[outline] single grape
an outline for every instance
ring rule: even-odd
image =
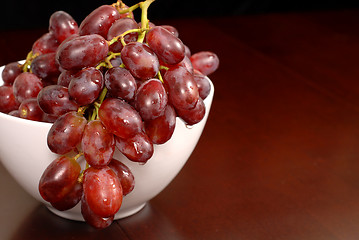
[[[93,67],[89,67],[83,69],[73,76],[70,82],[68,90],[71,97],[77,104],[81,106],[90,104],[94,102],[98,97],[104,85],[103,75],[100,70]]]
[[[60,154],[65,154],[75,149],[77,145],[81,142],[82,135],[87,121],[84,117],[78,114],[77,112],[71,111],[59,117],[54,123],[50,129],[47,136],[47,143],[50,150],[55,153]]]
[[[57,120],[59,116],[45,113],[43,115],[42,122],[53,123]]]
[[[137,110],[141,116],[144,121],[153,119],[162,115],[164,111],[168,101],[167,94],[165,89],[161,81],[157,79],[151,79],[144,82],[138,89],[136,93],[135,100],[135,106]]]
[[[125,196],[131,192],[134,189],[135,185],[135,180],[134,176],[129,168],[123,163],[118,160],[114,159],[112,159],[108,166],[113,170],[119,179],[122,187],[123,195],[124,196]]]
[[[81,167],[74,159],[67,156],[60,156],[50,163],[50,165],[46,168],[41,177],[39,183],[39,190],[40,194],[44,200],[51,203],[55,203],[61,200],[68,195],[75,186],[78,178],[81,171]]]
[[[56,11],[50,16],[49,25],[49,32],[53,32],[54,36],[58,42],[59,43],[63,42],[65,39],[74,34],[78,34],[78,26],[77,22],[73,19],[71,15],[63,11]]]
[[[205,98],[209,95],[211,88],[211,86],[208,77],[204,75],[200,72],[198,70],[194,70],[193,77],[197,85],[199,92],[199,94],[202,99],[207,99]]]
[[[14,110],[18,109],[18,108],[20,104],[16,99],[14,95],[13,88],[13,86],[0,86],[0,112],[7,113],[8,113]]]
[[[39,106],[36,98],[29,98],[31,99],[27,99],[22,102],[19,107],[19,114],[20,118],[22,118],[35,121],[42,121],[44,113]]]
[[[60,74],[58,78],[57,85],[60,85],[68,88],[70,82],[73,77],[77,72],[76,71],[64,70],[60,73]]]
[[[38,94],[37,98],[39,105],[44,112],[51,115],[60,116],[70,111],[75,111],[78,109],[78,105],[72,100],[71,100],[69,95],[68,90],[66,87],[58,85],[51,85],[43,88]]]
[[[113,24],[110,28],[107,35],[107,40],[111,40],[115,37],[122,34],[127,31],[133,29],[137,29],[138,27],[137,23],[134,19],[130,18],[121,18],[114,22]],[[138,33],[137,32],[133,32],[133,33],[126,34],[124,38],[125,43],[134,42],[136,42],[138,37]],[[118,41],[114,43],[110,46],[110,50],[113,52],[121,52],[123,46],[119,38]]]
[[[175,66],[177,67],[170,68],[165,74],[163,78],[165,87],[168,92],[169,98],[169,102],[177,109],[189,109],[194,108],[199,98],[199,94],[197,85],[193,78],[192,74],[185,68],[179,66]]]
[[[96,168],[90,167],[84,171],[83,185],[83,189],[86,200],[89,207],[93,212],[95,214],[101,217],[110,217],[117,213],[121,206],[123,197],[122,188],[119,179],[111,168],[107,166],[100,168]]]
[[[173,26],[169,25],[161,25],[159,26],[165,29],[171,33],[176,37],[178,38],[179,37],[179,33],[177,29]]]
[[[219,60],[218,56],[214,53],[209,51],[202,51],[192,55],[190,58],[191,62],[192,62],[193,68],[199,71],[203,74],[207,76],[216,71],[219,66]]]
[[[108,98],[104,100],[99,109],[99,118],[106,128],[111,132],[117,136],[124,138],[128,138],[142,131],[143,127],[143,123],[141,118],[137,111],[130,105],[123,100],[118,99],[114,98]]]
[[[109,5],[102,5],[94,10],[84,19],[80,25],[79,30],[79,34],[82,35],[98,34],[105,38],[107,37],[107,34],[109,29],[115,21],[119,19],[120,15],[118,11],[113,7]]]
[[[56,52],[57,49],[59,45],[59,43],[56,39],[53,33],[48,32],[43,35],[37,40],[34,43],[32,47],[32,50],[33,54],[39,54],[39,55],[52,52]]]
[[[16,78],[13,85],[13,89],[15,97],[20,103],[26,99],[32,98],[36,98],[38,94],[43,87],[43,85],[39,77],[32,73],[26,72],[24,72],[19,75]]]
[[[153,144],[149,138],[144,132],[140,132],[132,137],[124,139],[122,138],[116,137],[116,146],[120,152],[126,156],[129,160],[136,162],[143,163],[143,164],[147,162],[152,156],[154,151],[153,146]]]
[[[177,109],[177,113],[178,117],[179,117],[185,121],[187,125],[193,125],[199,122],[203,119],[206,109],[203,101],[200,97],[195,107],[192,109],[186,110],[188,109]]]
[[[81,145],[84,156],[88,164],[89,164],[93,167],[99,168],[108,165],[112,159],[115,149],[115,142],[114,135],[107,130],[99,120],[93,120],[88,122],[84,130],[83,137],[82,135]]]
[[[64,42],[59,48],[56,55],[56,59],[62,68],[66,70],[79,70],[85,67],[89,67],[94,66],[97,64],[107,56],[109,48],[107,43],[105,39],[99,35],[95,34],[76,37],[71,40]]]
[[[185,46],[185,54],[189,59],[191,56],[191,52],[190,48],[186,45]]]
[[[161,26],[157,26],[150,29],[146,35],[146,41],[151,49],[155,52],[159,59],[167,64],[173,65],[178,63],[182,61],[185,55],[185,47],[181,40],[173,35],[173,34],[164,28],[160,27]]]
[[[165,110],[164,114],[152,120],[145,121],[145,131],[148,136],[154,144],[162,144],[168,141],[172,136],[175,128],[176,122],[176,113],[173,107],[169,104],[168,104],[165,109]]]
[[[82,183],[78,182],[76,182],[76,183],[72,190],[60,200],[56,202],[51,202],[51,205],[56,209],[60,211],[63,211],[68,210],[76,206],[80,201],[83,194],[83,190]]]
[[[136,81],[129,71],[126,69],[119,67],[114,67],[107,70],[104,77],[105,81],[105,85],[109,92],[111,96],[123,99],[127,101],[131,101],[134,97],[137,90],[137,86]]]
[[[156,76],[159,70],[159,62],[157,57],[155,53],[146,45],[142,43],[138,42],[132,42],[123,47],[121,54],[121,58],[124,64],[134,77],[145,80],[152,78]]]
[[[37,57],[32,61],[31,66],[31,72],[40,78],[43,79],[54,77],[58,77],[60,73],[59,68],[59,66],[55,59],[56,53],[52,52],[54,53],[49,53],[43,54]]]
[[[21,66],[18,62],[13,62],[6,65],[5,66],[2,72],[2,77],[4,84],[9,86],[14,84],[13,83],[15,79],[18,75],[22,73]]]
[[[88,205],[87,201],[84,195],[83,195],[81,199],[81,213],[84,219],[88,224],[97,229],[102,229],[110,226],[112,223],[114,219],[114,216],[112,216],[105,218],[99,216],[93,213],[93,212]]]

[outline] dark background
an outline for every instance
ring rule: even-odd
[[[247,0],[229,1],[181,0],[157,0],[150,6],[149,19],[153,21],[160,19],[180,18],[189,17],[197,18],[199,17],[239,15],[258,14],[278,12],[299,11],[326,10],[356,8],[359,7],[358,1],[341,0],[329,0],[325,1],[307,0],[286,0]],[[40,1],[17,0],[15,1],[2,1],[1,5],[0,24],[0,30],[4,30],[38,28],[47,27],[49,18],[52,13],[58,10],[62,10],[68,12],[79,23],[94,9],[103,4],[111,4],[117,0],[80,0]],[[138,2],[134,0],[123,1],[128,5],[132,5]]]

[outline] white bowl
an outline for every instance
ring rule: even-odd
[[[45,204],[51,211],[60,216],[68,219],[84,221],[80,211],[79,204],[72,209],[63,212],[55,209],[48,203],[43,200],[38,191],[38,186],[39,180],[46,167],[58,156],[49,150],[47,143],[47,134],[52,124],[27,120],[0,113],[0,159],[3,165],[17,182],[32,196],[39,201]],[[171,139],[163,145],[154,145],[154,153],[151,159],[144,165],[132,162],[126,159],[118,150],[115,154],[115,158],[126,164],[135,176],[135,188],[131,193],[124,197],[122,205],[118,213],[116,214],[115,219],[119,219],[134,214],[144,207],[147,202],[161,192],[174,178],[182,168],[190,156],[196,145],[200,137],[206,123],[213,98],[214,88],[211,81],[211,91],[208,97],[204,101],[206,108],[206,113],[203,120],[196,125],[188,127],[181,119],[177,118],[175,130]],[[4,67],[0,67],[0,85],[3,84],[1,73]]]

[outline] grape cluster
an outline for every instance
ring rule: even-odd
[[[208,96],[211,86],[207,77],[218,68],[219,62],[217,55],[212,52],[204,51],[192,54],[190,50],[180,39],[176,28],[168,25],[157,26],[147,19],[147,9],[154,0],[147,0],[128,7],[121,0],[111,5],[103,5],[94,10],[79,25],[67,12],[59,11],[51,15],[49,22],[49,31],[36,41],[23,64],[15,63],[8,63],[1,74],[5,85],[0,87],[0,111],[15,116],[26,119],[53,123],[48,133],[47,140],[48,148],[59,156],[45,169],[39,183],[39,191],[42,197],[55,208],[62,211],[70,209],[80,202],[82,214],[86,222],[96,228],[104,228],[110,225],[121,206],[123,197],[134,189],[135,179],[129,168],[121,162],[113,157],[116,149],[132,161],[144,164],[150,159],[154,151],[153,144],[164,144],[171,138],[175,128],[176,116],[189,125],[197,124],[204,117],[206,109],[203,100]],[[137,23],[132,12],[136,9],[141,9],[141,21]],[[78,161],[79,157],[86,159],[86,167],[82,168]]]

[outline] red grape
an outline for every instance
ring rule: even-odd
[[[19,107],[19,116],[22,118],[35,121],[42,121],[44,113],[39,106],[36,98],[29,98],[31,99],[27,99],[22,102]]]
[[[102,229],[107,227],[111,225],[114,219],[114,216],[112,216],[105,218],[99,216],[93,213],[93,212],[88,205],[87,201],[84,195],[83,195],[81,199],[81,213],[84,219],[88,224],[97,229]]]
[[[118,177],[120,181],[122,187],[123,195],[125,196],[131,192],[134,189],[135,185],[135,180],[134,176],[129,168],[124,164],[118,160],[114,159],[112,159],[108,166],[113,170]]]
[[[193,77],[197,85],[199,92],[200,97],[203,99],[204,99],[209,95],[211,88],[211,86],[208,77],[204,75],[200,72],[198,70],[194,70],[194,72]]]
[[[84,117],[78,114],[77,112],[72,111],[63,115],[56,120],[48,132],[47,141],[48,146],[51,151],[58,154],[65,154],[75,149],[77,145],[81,142],[82,135],[87,121]]]
[[[102,5],[94,10],[84,19],[80,25],[79,30],[79,34],[81,35],[98,34],[105,38],[107,37],[107,34],[109,29],[115,21],[119,19],[120,15],[117,10],[113,7],[109,5]]]
[[[129,101],[133,99],[135,95],[136,89],[137,91],[137,86],[136,82],[134,78],[128,70],[120,67],[114,67],[107,70],[104,77],[105,79],[105,85],[109,92],[111,96],[123,99]]]
[[[189,109],[194,108],[199,98],[199,94],[197,85],[193,78],[192,74],[186,69],[182,67],[178,66],[169,69],[165,74],[163,79],[167,91],[169,95],[169,102],[177,109]]]
[[[16,77],[22,72],[21,65],[17,62],[13,62],[6,65],[5,66],[2,72],[2,78],[5,85],[12,85]]]
[[[84,174],[83,183],[83,189],[86,200],[89,207],[93,212],[95,214],[101,217],[108,217],[112,216],[117,213],[121,206],[123,197],[122,188],[119,179],[111,168],[106,166],[98,169],[91,167],[85,170]]]
[[[81,106],[90,104],[94,102],[98,97],[104,85],[103,74],[97,69],[93,67],[89,67],[83,69],[73,76],[72,80],[70,82],[68,90],[71,98]]]
[[[47,78],[56,77],[57,78],[60,73],[59,68],[59,66],[55,59],[56,53],[52,52],[54,53],[49,53],[43,54],[37,57],[32,61],[31,66],[31,71],[40,78],[43,79]]]
[[[121,58],[124,64],[134,77],[145,80],[152,78],[156,76],[159,70],[159,62],[157,57],[155,53],[146,45],[142,43],[138,42],[132,42],[123,47],[121,54]]]
[[[76,21],[67,13],[63,11],[57,11],[51,15],[49,22],[49,32],[52,32],[59,43],[63,42],[65,39],[74,34],[78,34],[78,25]]]
[[[115,37],[122,34],[127,31],[133,29],[137,29],[138,27],[137,23],[134,19],[130,18],[121,18],[116,21],[110,28],[107,35],[107,40],[111,40]],[[137,32],[133,32],[133,33],[126,34],[124,38],[125,43],[133,42],[137,41],[138,34]],[[110,46],[110,50],[113,52],[119,52],[122,50],[123,46],[120,40],[117,41]]]
[[[68,70],[63,70],[58,77],[57,85],[60,85],[68,88],[70,82],[73,77],[77,72]]]
[[[168,101],[167,94],[165,89],[161,81],[157,79],[151,79],[144,82],[139,88],[136,93],[135,100],[135,106],[137,110],[141,116],[144,121],[153,119],[160,116],[163,113]]]
[[[143,130],[143,123],[141,118],[137,111],[130,105],[124,101],[119,99],[113,98],[108,98],[104,100],[99,109],[99,117],[101,121],[109,131],[122,138],[128,138]]]
[[[59,45],[59,43],[56,39],[53,33],[48,32],[43,35],[37,40],[34,43],[32,47],[32,50],[33,54],[39,54],[39,55],[52,52],[56,52],[57,49]]]
[[[76,183],[72,190],[60,200],[56,202],[51,202],[51,205],[56,209],[62,211],[68,210],[72,208],[77,205],[80,201],[83,193],[83,188],[82,183],[78,182],[76,182]]]
[[[41,108],[45,113],[57,116],[59,116],[67,112],[71,111],[75,111],[78,109],[78,105],[72,100],[70,98],[67,88],[59,85],[49,85],[51,86],[47,86],[40,91],[37,97],[38,103]]]
[[[160,27],[161,26],[157,26],[150,29],[146,35],[146,41],[151,49],[155,52],[160,60],[167,64],[172,64],[170,65],[176,64],[182,61],[185,55],[185,49],[184,45],[180,39],[176,37],[170,32],[164,28]]]
[[[15,97],[20,103],[26,99],[33,98],[37,97],[38,94],[43,87],[43,85],[39,77],[32,73],[26,72],[24,72],[19,75],[16,78],[13,85],[13,89]]]
[[[165,110],[164,114],[152,120],[145,121],[145,131],[148,136],[154,144],[162,144],[168,141],[172,136],[175,128],[176,122],[176,113],[173,107],[169,104],[168,104],[165,109]]]
[[[76,37],[71,40],[64,42],[59,48],[57,52],[56,58],[62,68],[66,70],[79,70],[85,67],[95,66],[97,64],[107,56],[109,48],[107,43],[105,39],[99,35],[95,34],[89,35]]]
[[[88,122],[84,130],[81,143],[82,150],[84,154],[85,159],[91,166],[96,167],[100,167],[108,165],[111,160],[115,150],[115,142],[114,135],[107,130],[99,120],[94,120],[89,122]]]
[[[192,109],[177,109],[177,113],[178,117],[182,118],[188,125],[193,125],[201,121],[203,118],[205,114],[205,106],[203,101],[200,97],[195,107]]]
[[[43,173],[40,179],[39,186],[39,191],[44,200],[50,202],[57,202],[63,199],[73,189],[77,182],[78,177],[80,173],[81,169],[80,165],[72,158],[65,156],[61,156],[56,159],[50,163]]]
[[[13,86],[0,86],[0,112],[7,113],[8,113],[14,110],[18,109],[18,108],[20,104],[16,99],[13,92]]]
[[[159,26],[165,29],[171,33],[176,37],[178,38],[179,37],[179,33],[177,29],[173,26],[169,25],[161,25]]]
[[[142,163],[146,163],[152,156],[154,151],[152,142],[149,138],[144,132],[140,132],[132,137],[124,139],[122,138],[117,137],[116,140],[116,146],[120,152],[124,154],[129,160],[136,162]]]
[[[218,56],[214,53],[209,51],[202,51],[192,55],[190,58],[191,62],[192,62],[193,68],[199,71],[203,74],[207,76],[216,71],[219,65],[219,60]]]

